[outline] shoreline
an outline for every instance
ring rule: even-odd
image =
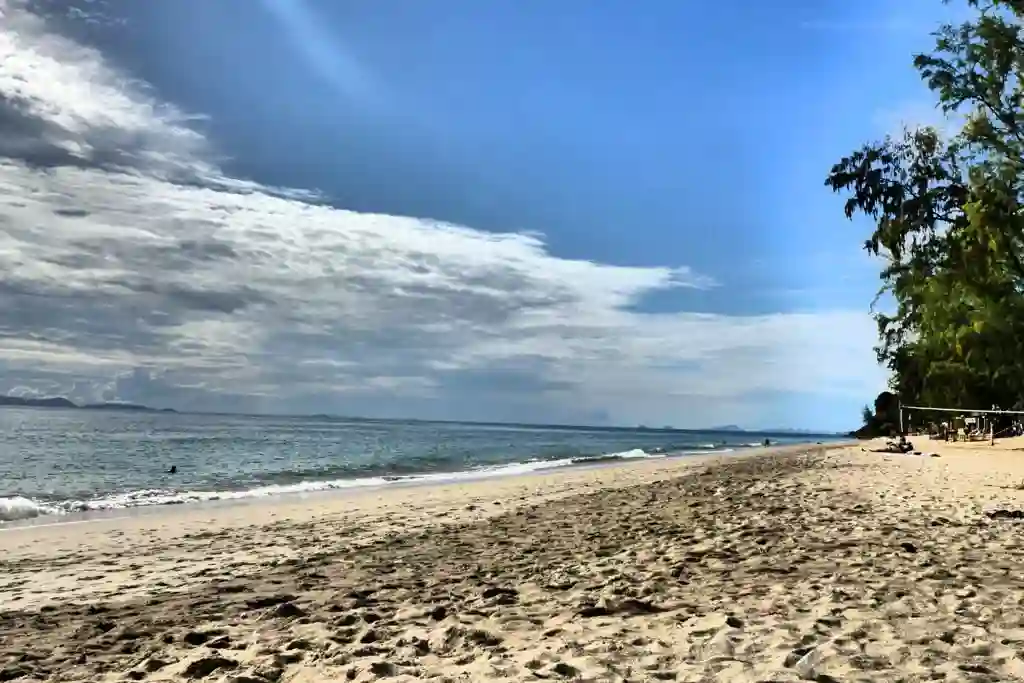
[[[809,444],[728,455],[632,462],[519,477],[217,508],[178,506],[166,514],[15,530],[0,535],[0,674],[32,681],[199,680],[210,683],[340,680],[453,681],[736,681],[865,680],[1024,681],[1024,631],[1012,606],[1024,600],[1024,547],[1013,511],[1024,510],[1024,456],[1014,450],[933,444],[938,457],[873,453],[867,443]]]
[[[103,511],[76,518],[69,514],[54,522],[42,516],[0,527],[0,559],[0,571],[23,558],[69,551],[90,543],[95,551],[113,552],[122,547],[126,536],[145,536],[159,544],[244,528],[258,530],[284,523],[350,524],[355,520],[377,524],[381,519],[395,516],[422,525],[459,523],[467,519],[478,520],[569,497],[646,485],[687,476],[707,466],[753,458],[783,456],[840,448],[844,445],[802,444],[675,457],[613,461],[491,478],[442,482],[414,482],[401,485],[311,491],[303,493],[175,505],[149,506]],[[3,581],[0,577],[0,610],[5,604],[42,606],[34,600],[5,601]],[[93,591],[71,591],[71,595],[92,595]]]
[[[38,501],[18,495],[0,498],[10,506],[8,519],[0,518],[0,533],[21,527],[90,522],[96,520],[158,514],[164,508],[202,506],[252,505],[267,500],[326,495],[352,495],[362,491],[372,492],[417,486],[440,486],[538,474],[547,475],[561,471],[610,466],[648,460],[671,460],[710,457],[764,450],[758,446],[748,445],[743,447],[704,448],[665,453],[645,453],[639,449],[619,453],[542,461],[516,462],[472,470],[429,472],[401,475],[329,480],[311,480],[287,484],[259,486],[251,489],[212,491],[195,490],[173,491],[157,494],[155,490],[146,491],[151,497],[141,502],[130,499],[131,493],[112,495],[80,503],[102,505],[94,508],[65,510],[59,508],[68,501]],[[783,448],[817,445],[808,442],[774,447]],[[103,503],[121,498],[124,502]],[[830,445],[843,442],[825,442]],[[23,510],[18,517],[17,509]]]

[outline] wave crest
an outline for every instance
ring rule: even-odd
[[[225,500],[240,500],[282,495],[311,493],[320,491],[354,489],[401,484],[430,483],[443,483],[530,474],[534,472],[575,466],[598,465],[617,461],[643,459],[658,459],[670,456],[694,455],[710,449],[699,446],[687,451],[666,452],[662,451],[647,452],[641,449],[590,456],[582,456],[552,460],[538,460],[483,467],[461,471],[314,480],[286,484],[266,485],[243,490],[205,491],[177,491],[169,489],[145,489],[84,500],[41,502],[20,496],[0,497],[0,523],[34,518],[42,516],[122,509],[149,506],[174,505]],[[728,452],[732,449],[723,449],[719,452]]]

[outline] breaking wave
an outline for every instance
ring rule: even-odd
[[[145,489],[82,500],[37,501],[20,496],[0,497],[0,522],[30,519],[42,516],[165,505],[175,505],[213,501],[238,500],[322,491],[366,488],[405,484],[447,483],[518,475],[576,466],[596,465],[626,460],[655,459],[676,456],[692,455],[713,450],[728,452],[732,449],[717,448],[713,443],[671,453],[658,450],[652,452],[636,449],[622,452],[548,460],[537,460],[482,467],[453,472],[436,472],[303,481],[294,483],[266,485],[240,490],[202,491],[163,489]]]

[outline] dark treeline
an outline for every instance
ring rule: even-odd
[[[904,404],[974,408],[1024,409],[1024,216],[1021,211],[1024,167],[1024,0],[970,0],[971,20],[959,25],[942,25],[935,33],[934,51],[914,56],[914,63],[942,110],[951,116],[948,129],[920,128],[864,146],[836,163],[825,184],[847,196],[846,217],[867,216],[874,225],[864,249],[882,258],[881,287],[875,308],[879,332],[878,359],[891,370],[890,388]],[[865,432],[880,433],[893,430],[892,397],[880,396],[876,406],[865,408]]]

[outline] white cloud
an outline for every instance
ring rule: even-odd
[[[537,234],[496,234],[424,219],[356,213],[335,208],[299,190],[281,190],[223,176],[209,144],[190,124],[191,119],[112,68],[100,53],[49,33],[43,20],[0,0],[0,117],[19,123],[18,142],[0,137],[0,363],[13,388],[68,387],[90,397],[180,401],[203,394],[211,405],[248,405],[244,397],[261,397],[259,406],[282,411],[315,399],[326,412],[340,396],[371,395],[444,400],[494,372],[482,394],[535,401],[562,415],[607,414],[625,421],[692,411],[707,420],[761,392],[811,392],[867,398],[883,384],[872,357],[874,326],[865,311],[745,316],[635,312],[646,296],[661,290],[715,286],[709,279],[685,267],[626,267],[556,257]]]
[[[112,162],[132,163],[138,170],[161,177],[212,177],[214,168],[202,159],[207,150],[205,138],[188,127],[189,119],[174,107],[160,102],[146,94],[144,87],[105,67],[101,54],[47,31],[43,19],[6,0],[1,0],[0,11],[3,26],[0,30],[0,94],[24,120],[38,124],[37,135],[19,142],[37,148],[22,150],[33,154],[61,152],[84,163],[105,164]],[[19,141],[4,139],[0,150]],[[14,136],[25,131],[13,130]]]

